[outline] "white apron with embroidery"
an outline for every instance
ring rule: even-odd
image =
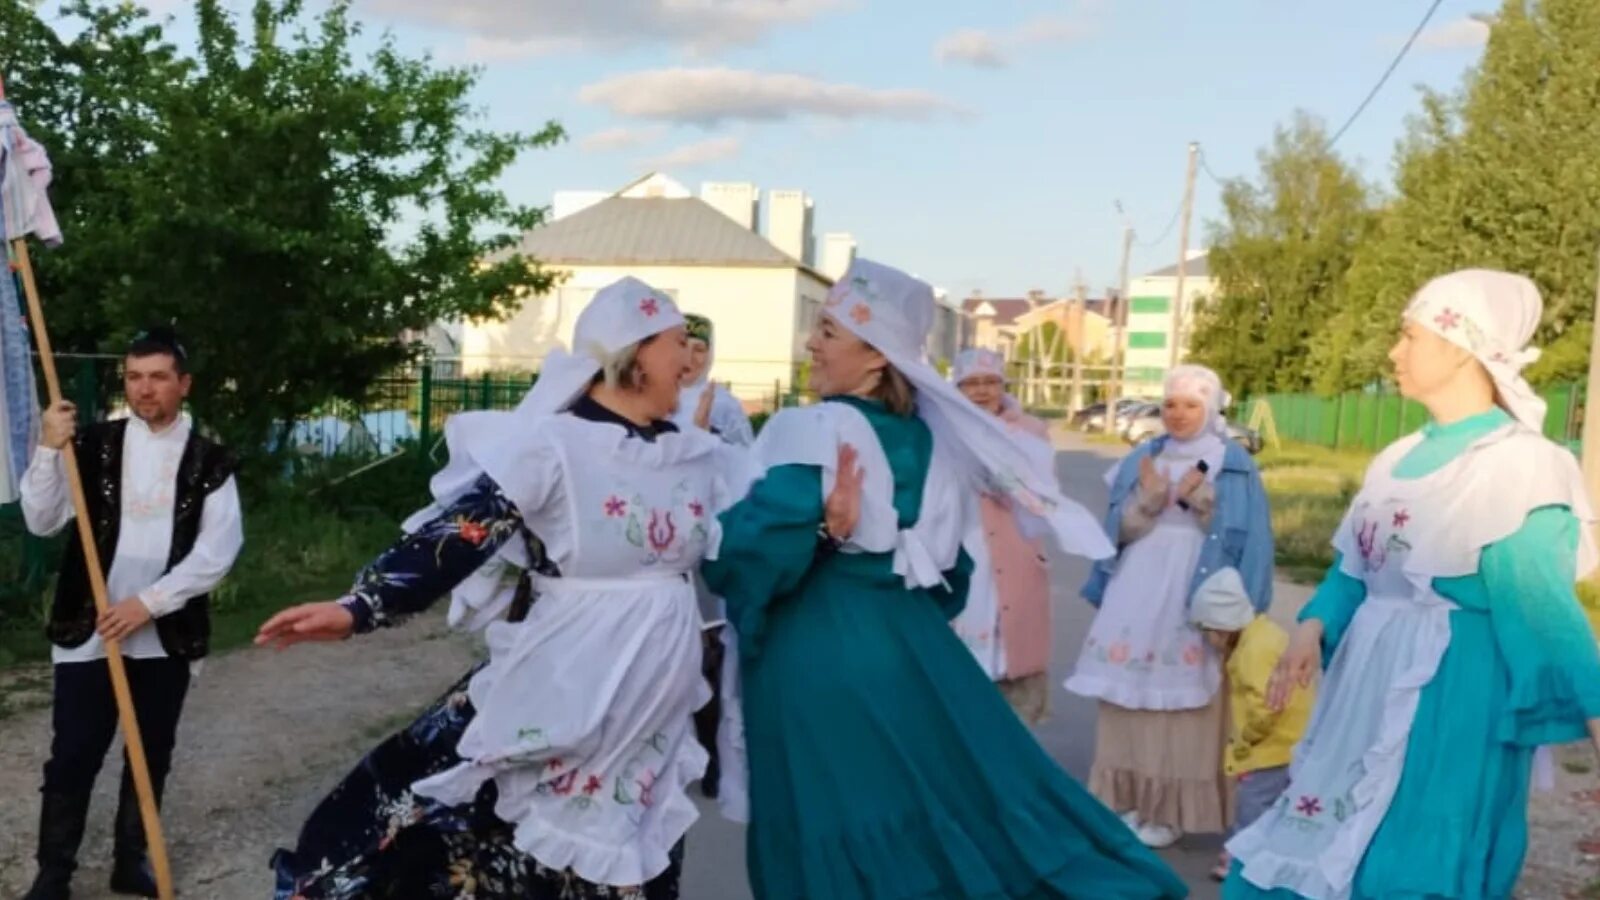
[[[1171,483],[1168,506],[1159,514],[1151,531],[1122,549],[1072,674],[1064,685],[1069,691],[1132,710],[1173,711],[1205,708],[1221,685],[1221,662],[1188,619],[1191,585],[1207,537],[1195,515],[1171,502],[1176,496],[1176,484],[1194,466],[1191,460],[1176,461],[1155,457],[1155,466]],[[1221,467],[1212,467],[1211,480]]]
[[[1247,881],[1263,889],[1284,888],[1311,900],[1335,900],[1351,896],[1358,868],[1397,791],[1421,692],[1433,679],[1451,640],[1451,612],[1458,607],[1434,591],[1434,580],[1477,573],[1482,549],[1518,531],[1532,509],[1563,504],[1586,520],[1590,515],[1572,455],[1523,426],[1512,424],[1489,434],[1434,472],[1416,479],[1394,479],[1392,470],[1422,439],[1420,433],[1397,442],[1378,456],[1334,539],[1345,573],[1364,581],[1366,592],[1327,668],[1312,717],[1291,768],[1291,783],[1276,806],[1227,844]],[[1580,549],[1580,571],[1592,563],[1593,545],[1587,538]]]
[[[497,815],[515,827],[515,844],[547,867],[572,870],[588,882],[619,886],[640,885],[667,869],[669,852],[698,816],[684,788],[702,775],[708,756],[695,739],[690,714],[711,698],[701,671],[701,618],[689,573],[721,540],[714,513],[725,499],[716,439],[704,434],[663,434],[654,444],[626,437],[617,426],[560,416],[544,418],[513,440],[471,443],[475,459],[520,509],[530,530],[541,538],[563,577],[537,579],[538,600],[523,623],[496,622],[485,629],[491,660],[471,681],[469,692],[477,713],[456,748],[464,763],[414,785],[416,793],[451,805],[470,802],[487,779],[498,787]]]

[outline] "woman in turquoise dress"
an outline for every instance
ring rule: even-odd
[[[1392,357],[1401,391],[1429,409],[1431,423],[1379,454],[1334,540],[1339,558],[1301,617],[1301,625],[1275,676],[1268,701],[1280,703],[1296,684],[1307,684],[1320,660],[1328,665],[1313,718],[1294,760],[1290,785],[1275,807],[1228,844],[1235,861],[1223,898],[1509,898],[1513,895],[1527,845],[1526,811],[1532,759],[1539,746],[1600,736],[1600,651],[1573,593],[1574,580],[1594,569],[1593,513],[1572,454],[1541,437],[1545,409],[1519,372],[1537,353],[1526,349],[1543,306],[1533,282],[1507,273],[1470,270],[1434,279],[1411,301]]]
[[[1116,818],[1047,757],[948,624],[963,604],[971,563],[959,549],[978,476],[1031,512],[1030,525],[1050,525],[1067,546],[1094,555],[1109,551],[1092,517],[1060,496],[1041,465],[924,364],[921,353],[934,307],[931,288],[894,270],[860,260],[832,292],[810,341],[813,385],[827,401],[778,415],[767,424],[753,452],[763,473],[744,499],[723,515],[720,556],[702,569],[712,590],[724,597],[739,640],[751,804],[748,856],[751,885],[758,900],[930,900],[952,898],[1157,898],[1186,896],[1184,884]],[[860,489],[833,494],[855,500],[848,510],[823,501],[835,483],[849,479]]]

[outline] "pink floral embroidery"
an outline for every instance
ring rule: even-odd
[[[659,777],[651,770],[647,769],[642,778],[635,780],[640,789],[639,802],[647,808],[652,807],[654,802],[653,789]]]
[[[563,761],[558,757],[554,757],[547,761],[546,766],[547,771],[556,771],[561,769],[563,765]]]
[[[1313,796],[1302,796],[1296,808],[1299,813],[1309,818],[1314,818],[1322,812],[1322,806],[1319,799]]]
[[[658,314],[660,310],[658,300],[652,296],[648,296],[640,301],[639,307],[642,313],[647,317],[653,317]]]
[[[672,519],[672,515],[669,511],[663,515],[656,510],[652,510],[648,527],[648,537],[652,550],[659,554],[671,547],[676,537],[676,527]]]
[[[602,789],[602,783],[598,776],[591,774],[585,783],[582,792],[587,796],[592,796]]]
[[[1409,523],[1411,516],[1407,510],[1403,509],[1396,511],[1393,518],[1393,527],[1397,529],[1403,528]]]
[[[1109,661],[1115,664],[1121,664],[1126,662],[1130,656],[1130,647],[1124,642],[1117,642],[1110,647],[1108,655]]]
[[[865,325],[872,320],[872,313],[870,308],[864,304],[859,304],[851,309],[850,314],[851,318],[859,324]]]
[[[576,781],[579,774],[577,770],[573,770],[550,782],[552,792],[558,796],[567,796],[571,794],[576,786]]]
[[[607,517],[615,518],[625,516],[627,509],[627,502],[616,496],[612,496],[606,500],[604,506]]]
[[[705,509],[703,504],[700,501],[696,500],[690,503],[688,508],[696,519],[703,517]]]
[[[1183,651],[1182,658],[1183,662],[1189,666],[1198,666],[1203,659],[1203,655],[1199,645],[1192,644],[1185,647]]]
[[[1443,330],[1447,331],[1452,330],[1460,326],[1462,316],[1455,311],[1447,307],[1440,312],[1435,318],[1435,323]]]

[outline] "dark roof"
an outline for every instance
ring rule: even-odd
[[[746,229],[698,198],[633,198],[611,197],[572,215],[524,233],[518,250],[544,263],[604,265],[686,265],[803,268],[802,264],[750,229]]]
[[[1201,277],[1209,277],[1209,254],[1204,254],[1186,261],[1184,268],[1186,277],[1190,276]],[[1178,264],[1174,264],[1146,273],[1145,277],[1176,277],[1178,273]]]

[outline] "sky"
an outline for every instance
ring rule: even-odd
[[[1033,288],[1067,294],[1080,274],[1093,296],[1116,284],[1124,222],[1137,231],[1132,274],[1172,264],[1178,257],[1178,228],[1169,228],[1182,195],[1187,143],[1200,142],[1208,172],[1223,178],[1254,172],[1257,152],[1299,108],[1337,128],[1354,111],[1423,16],[1431,0],[549,0],[357,0],[356,15],[376,31],[390,30],[400,47],[450,63],[484,67],[475,99],[492,127],[532,131],[554,118],[570,135],[560,147],[527,154],[503,184],[516,202],[545,205],[556,190],[614,190],[653,170],[665,171],[696,191],[704,181],[748,181],[765,190],[802,188],[815,200],[817,234],[841,230],[855,235],[861,255],[905,269],[960,297],[978,289],[990,296],[1016,295]],[[1452,90],[1480,56],[1487,29],[1468,17],[1495,9],[1497,0],[1444,0],[1428,29],[1338,147],[1374,184],[1389,185],[1394,145],[1418,105],[1418,86]],[[1190,247],[1201,247],[1220,209],[1218,184],[1204,172],[1199,177]],[[181,32],[188,4],[159,0],[146,4],[173,15]]]

